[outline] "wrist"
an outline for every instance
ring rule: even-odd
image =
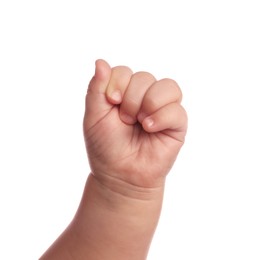
[[[103,213],[109,215],[111,210],[115,216],[129,219],[134,218],[137,223],[142,222],[144,218],[148,225],[155,225],[159,218],[163,199],[164,189],[164,185],[152,188],[145,188],[136,186],[117,179],[112,177],[100,178],[97,177],[91,173],[88,178],[80,207],[83,211],[88,210],[87,203],[93,203],[93,207],[98,211],[101,209]],[[150,223],[146,218],[152,216]]]
[[[165,178],[158,180],[148,187],[140,186],[116,177],[106,174],[95,174],[91,173],[89,176],[90,181],[101,187],[102,187],[102,191],[110,193],[110,195],[120,197],[124,197],[124,199],[129,199],[129,200],[133,199],[143,201],[141,200],[148,201],[155,201],[162,200],[162,198],[164,191],[165,182]]]
[[[98,258],[91,255],[89,258],[98,259],[134,259],[134,260],[145,259],[147,253],[160,216],[163,194],[163,186],[158,188],[148,189],[133,187],[115,180],[108,182],[101,181],[91,173],[88,178],[81,203],[72,225],[74,231],[80,239],[78,241],[84,241],[82,248],[89,252],[98,250],[102,253],[102,257]],[[107,255],[114,256],[110,258],[106,258]],[[121,184],[122,188],[118,188]]]
[[[159,217],[161,208],[163,193],[163,185],[159,185],[154,188],[148,188],[137,187],[123,182],[116,179],[100,179],[90,174],[86,184],[81,202],[77,212],[72,222],[64,232],[40,259],[93,259],[100,260],[104,259],[111,260],[117,259],[140,260],[146,259],[148,251]]]

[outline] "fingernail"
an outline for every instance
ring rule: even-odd
[[[133,117],[125,113],[122,113],[120,116],[123,121],[128,124],[134,124],[136,121]]]
[[[154,125],[154,121],[151,117],[147,117],[147,119],[146,117],[143,123],[145,123],[149,128],[153,126]]]
[[[121,102],[121,94],[120,90],[114,90],[116,91],[112,92],[111,97],[114,101],[119,102]]]

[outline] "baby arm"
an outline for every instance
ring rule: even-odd
[[[159,219],[162,203],[165,179],[175,160],[184,142],[187,126],[187,115],[181,104],[182,93],[176,82],[170,79],[157,80],[150,73],[144,72],[133,73],[128,67],[120,66],[112,68],[103,60],[97,60],[95,74],[90,83],[86,97],[86,110],[84,118],[84,134],[87,152],[91,169],[77,213],[69,226],[40,259],[64,259],[123,260],[142,260],[146,259],[150,244]]]

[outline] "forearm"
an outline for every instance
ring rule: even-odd
[[[117,180],[109,179],[102,181],[96,178],[91,174],[88,179],[79,208],[73,221],[67,229],[41,259],[59,259],[58,256],[62,256],[62,259],[76,259],[115,260],[119,259],[130,260],[145,260],[159,217],[162,203],[163,193],[163,184],[157,188],[147,189],[137,187],[126,184]]]

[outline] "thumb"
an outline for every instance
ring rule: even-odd
[[[107,86],[109,82],[111,74],[111,69],[109,65],[106,61],[100,59],[95,62],[95,73],[92,79],[89,84],[88,91],[89,91],[93,92],[101,94],[100,93],[104,94],[106,91]]]
[[[102,60],[97,60],[95,64],[96,65],[95,69],[95,73],[92,79],[89,84],[85,102],[84,129],[86,131],[96,124],[101,118],[103,118],[112,105],[108,102],[105,94],[107,86],[108,86],[111,74],[111,69],[109,65],[106,61]]]

